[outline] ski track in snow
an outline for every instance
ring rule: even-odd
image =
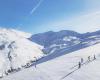
[[[37,68],[36,68],[33,66],[29,68],[25,69],[21,71],[3,78],[0,80],[100,80],[100,70],[99,72],[100,64],[100,44],[98,44],[91,46],[74,52],[73,52],[69,54],[64,55],[51,60],[37,65]],[[82,67],[79,70],[77,66],[75,67],[73,66],[77,65],[81,58],[83,58],[85,62],[88,60],[88,56],[91,56],[92,59],[91,60],[89,63],[83,63]],[[95,60],[93,60],[93,55],[95,54],[97,59]]]

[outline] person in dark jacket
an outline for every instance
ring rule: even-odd
[[[88,56],[88,61],[90,61],[90,56]]]
[[[81,58],[81,63],[83,63],[83,58]]]
[[[81,62],[78,63],[78,68],[81,68]]]
[[[94,53],[94,58],[93,58],[95,61],[96,57]]]
[[[34,66],[36,69],[37,65],[37,58],[35,57],[34,56],[35,60],[34,63],[35,61]]]

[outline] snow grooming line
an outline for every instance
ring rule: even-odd
[[[92,60],[90,60],[90,56],[89,55],[87,62],[86,60],[83,64],[82,63],[80,68],[79,67],[79,64],[76,65],[69,69],[75,69],[73,68],[77,67],[79,68],[77,68],[74,70],[70,72],[59,80],[62,80],[66,78],[66,77],[78,70],[83,66],[83,65],[87,65],[88,64],[96,59],[95,54]]]

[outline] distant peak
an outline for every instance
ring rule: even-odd
[[[4,28],[0,27],[0,32],[7,33],[7,32],[11,33],[11,32],[20,36],[27,38],[31,37],[32,34],[25,32],[15,29],[9,28]]]

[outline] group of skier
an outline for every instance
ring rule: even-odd
[[[78,63],[78,68],[81,68],[82,64],[84,61],[84,59],[82,57]],[[91,56],[88,56],[88,60],[86,61],[90,62],[91,60]],[[93,57],[93,60],[97,59],[96,58],[95,54]]]
[[[78,68],[81,68],[82,64],[83,64],[84,60],[82,57],[78,63]],[[87,62],[90,62],[92,60],[90,59],[95,60],[96,58],[95,54],[92,59],[91,56],[88,56],[88,58]],[[34,65],[36,69],[37,63],[37,58],[35,57],[34,56],[35,60],[35,64]]]

